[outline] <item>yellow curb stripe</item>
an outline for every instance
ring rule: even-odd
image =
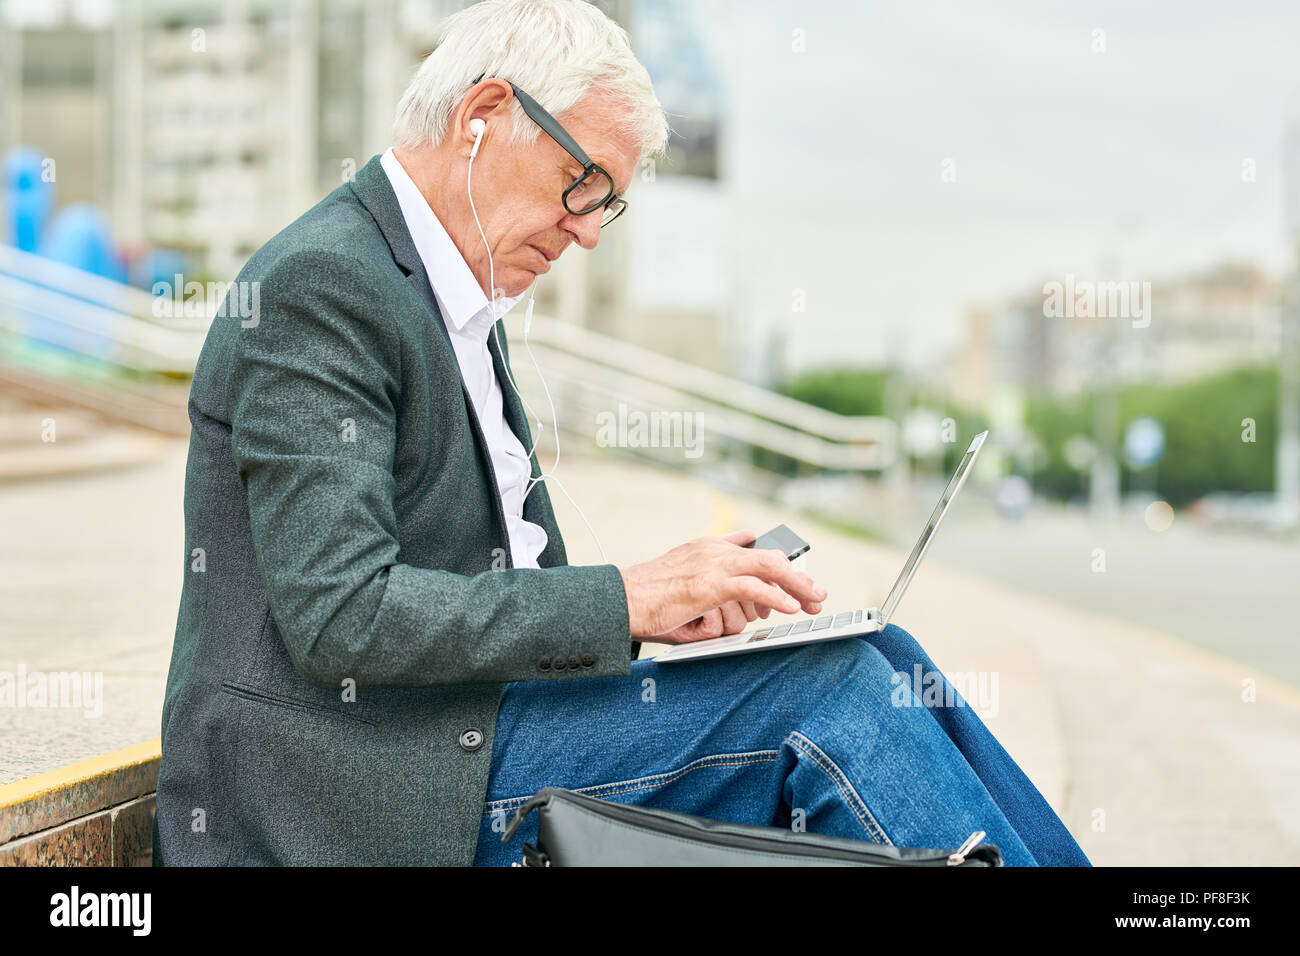
[[[719,536],[736,529],[735,524],[736,509],[733,499],[709,488],[710,520],[702,534],[706,536]],[[661,650],[667,649],[670,645],[643,640],[640,657],[644,659],[652,657]]]
[[[710,522],[703,534],[707,536],[718,536],[736,530],[735,523],[736,508],[734,502],[730,497],[710,489],[711,518]]]
[[[1300,690],[1285,681],[1244,662],[1233,658],[1222,652],[1187,642],[1171,634],[1141,625],[1121,622],[1138,632],[1137,637],[1149,643],[1153,654],[1160,654],[1177,659],[1176,663],[1191,668],[1197,668],[1232,685],[1240,693],[1242,679],[1249,678],[1254,682],[1257,701],[1266,700],[1300,710]]]
[[[1255,681],[1256,701],[1267,700],[1300,710],[1300,688],[1220,651],[1191,643],[1172,634],[1131,620],[1091,611],[1047,597],[978,578],[943,564],[945,571],[962,579],[965,583],[982,587],[1005,601],[1033,604],[1042,614],[1067,614],[1082,628],[1093,628],[1108,634],[1121,633],[1125,641],[1146,643],[1148,653],[1154,657],[1173,658],[1172,665],[1192,669],[1231,684],[1240,692],[1242,678],[1249,678]]]
[[[161,748],[160,737],[146,742],[101,755],[64,767],[5,784],[0,785],[0,808],[12,806],[40,796],[66,789],[85,781],[109,775],[124,768],[141,764],[160,758]]]

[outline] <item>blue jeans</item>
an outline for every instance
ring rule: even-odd
[[[500,840],[506,822],[526,799],[545,786],[561,787],[609,800],[736,822],[783,827],[902,846],[955,849],[975,830],[984,830],[1009,865],[1089,865],[1086,856],[1038,791],[910,635],[892,624],[878,635],[673,665],[634,661],[629,677],[511,683],[504,691],[497,721],[487,797],[474,864],[505,865],[520,860],[522,843],[536,840],[536,813],[506,845]],[[942,686],[943,693],[912,690],[918,663],[929,687]]]

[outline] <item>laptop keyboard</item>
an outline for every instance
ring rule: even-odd
[[[806,619],[793,623],[761,628],[752,633],[747,643],[759,642],[764,640],[840,627],[852,624],[861,624],[867,617],[869,609],[860,609],[856,611],[825,615],[814,619]]]

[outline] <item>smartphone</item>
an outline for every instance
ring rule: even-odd
[[[758,537],[752,544],[744,546],[761,549],[774,549],[782,551],[786,556],[788,560],[793,560],[810,550],[810,545],[793,531],[786,524],[782,524]]]

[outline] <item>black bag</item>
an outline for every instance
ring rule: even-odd
[[[956,850],[909,848],[806,833],[797,833],[778,828],[721,822],[673,812],[612,803],[567,790],[544,787],[519,808],[501,839],[509,840],[535,808],[539,814],[538,846],[524,843],[522,866],[932,866],[1003,866],[999,848],[981,842],[986,832],[977,830]]]

